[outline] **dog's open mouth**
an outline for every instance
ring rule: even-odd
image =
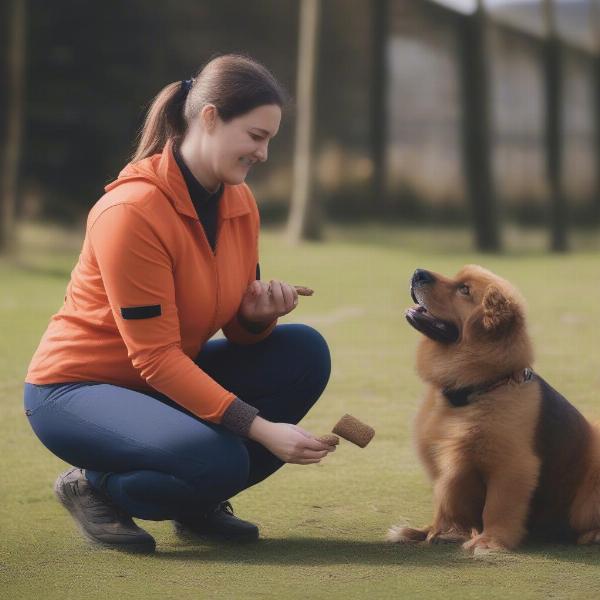
[[[459,330],[453,323],[438,319],[429,313],[424,305],[420,304],[410,308],[405,312],[406,319],[417,330],[433,340],[445,343],[455,343],[459,338]],[[416,303],[418,301],[412,289],[411,294]]]

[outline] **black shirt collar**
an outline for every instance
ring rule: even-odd
[[[211,193],[203,187],[193,174],[184,161],[181,155],[177,144],[173,144],[173,151],[174,157],[181,171],[189,191],[191,199],[195,206],[201,203],[217,202],[221,196],[223,191],[223,183],[221,183],[216,191]]]

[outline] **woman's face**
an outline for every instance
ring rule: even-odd
[[[268,144],[271,138],[277,134],[281,119],[281,110],[279,106],[272,104],[257,107],[244,114],[225,122],[215,112],[211,127],[207,128],[208,135],[205,139],[207,155],[211,164],[211,169],[217,180],[232,185],[240,184],[244,181],[250,169],[255,163],[266,161],[268,156]]]

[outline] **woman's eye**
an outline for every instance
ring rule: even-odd
[[[250,133],[250,137],[255,141],[259,141],[263,138],[261,136],[256,134]]]
[[[470,289],[468,285],[464,284],[462,284],[458,289],[459,292],[464,295],[469,295],[470,293]]]

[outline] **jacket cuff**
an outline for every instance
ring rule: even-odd
[[[253,333],[242,324],[239,318],[239,312],[231,320],[227,325],[223,327],[223,332],[227,338],[234,343],[244,345],[257,343],[267,338],[276,326],[278,320],[276,319],[259,333]]]
[[[260,334],[264,332],[272,326],[274,321],[271,321],[267,323],[256,323],[248,321],[239,313],[237,315],[237,319],[241,326],[249,332],[255,335]]]
[[[223,414],[221,420],[222,425],[234,433],[241,436],[246,437],[252,422],[258,413],[258,409],[243,401],[237,397],[235,397]]]

